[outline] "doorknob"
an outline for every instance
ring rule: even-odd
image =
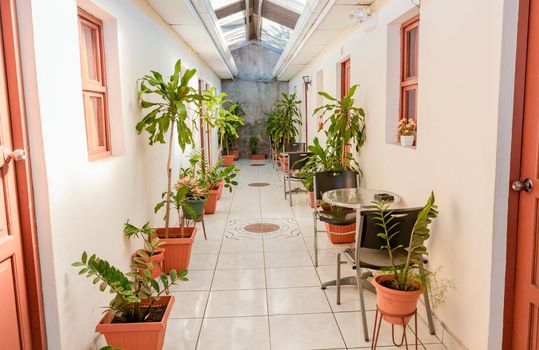
[[[12,151],[12,150],[4,146],[0,146],[0,168],[11,161],[12,160],[16,161],[25,160],[26,158],[26,151],[23,149],[16,149]]]
[[[518,180],[514,181],[512,184],[512,188],[515,192],[519,192],[524,191],[529,193],[530,192],[533,190],[533,185],[532,181],[528,178],[527,177],[524,181]]]

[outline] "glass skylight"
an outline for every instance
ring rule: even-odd
[[[263,17],[262,23],[261,36],[261,41],[271,46],[281,50],[286,46],[291,35],[292,29],[284,26]]]
[[[283,7],[293,11],[297,13],[301,13],[305,7],[307,0],[267,0],[275,4]],[[218,0],[211,0],[214,1],[220,1]],[[225,0],[220,0],[223,1],[227,1]]]
[[[245,15],[245,11],[241,11],[230,16],[223,18],[218,21],[224,36],[225,41],[228,46],[232,46],[236,44],[246,40],[246,32]]]

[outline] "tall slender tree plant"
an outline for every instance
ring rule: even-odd
[[[302,123],[301,118],[301,113],[299,107],[302,101],[297,98],[295,93],[290,94],[282,93],[281,98],[278,102],[275,114],[272,121],[272,129],[276,140],[280,143],[289,143],[294,142],[299,133],[299,127]]]
[[[198,103],[202,98],[189,85],[190,80],[196,74],[196,69],[188,69],[181,75],[181,60],[177,60],[173,73],[166,81],[159,72],[153,71],[140,79],[139,98],[142,108],[150,111],[137,123],[136,128],[138,135],[145,131],[149,134],[149,144],[159,143],[166,144],[165,137],[168,132],[167,181],[165,223],[165,237],[168,238],[170,217],[172,174],[171,161],[174,130],[178,133],[178,143],[181,149],[185,151],[186,146],[193,143],[193,137],[191,129],[192,122],[188,110],[191,103]]]

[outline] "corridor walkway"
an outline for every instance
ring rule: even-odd
[[[344,285],[341,305],[335,305],[335,288],[330,287],[324,292],[320,287],[321,281],[334,279],[336,255],[341,246],[332,245],[322,232],[319,238],[320,268],[313,265],[313,241],[312,216],[306,193],[294,194],[294,206],[290,207],[283,197],[282,172],[273,170],[270,163],[258,162],[264,166],[251,166],[256,162],[240,161],[240,186],[232,193],[224,193],[215,215],[206,215],[208,241],[204,240],[202,231],[198,232],[192,255],[188,282],[179,282],[172,290],[177,300],[169,320],[165,350],[201,350],[280,349],[345,349],[370,348],[371,344],[364,341],[362,336],[357,288]],[[429,334],[426,324],[419,319],[419,336],[426,350],[445,350],[438,338]],[[374,322],[375,296],[366,292],[370,333]],[[379,341],[380,349],[392,349],[390,327],[386,325]],[[345,274],[353,275],[350,268],[343,266]],[[254,233],[249,231],[272,231],[265,233]],[[441,328],[437,335],[443,336]]]

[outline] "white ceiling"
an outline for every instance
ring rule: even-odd
[[[233,78],[233,72],[223,57],[228,55],[222,53],[197,13],[193,8],[188,6],[184,0],[146,0],[151,7],[162,17],[164,21],[170,25],[178,34],[213,70],[221,79],[229,79]]]

